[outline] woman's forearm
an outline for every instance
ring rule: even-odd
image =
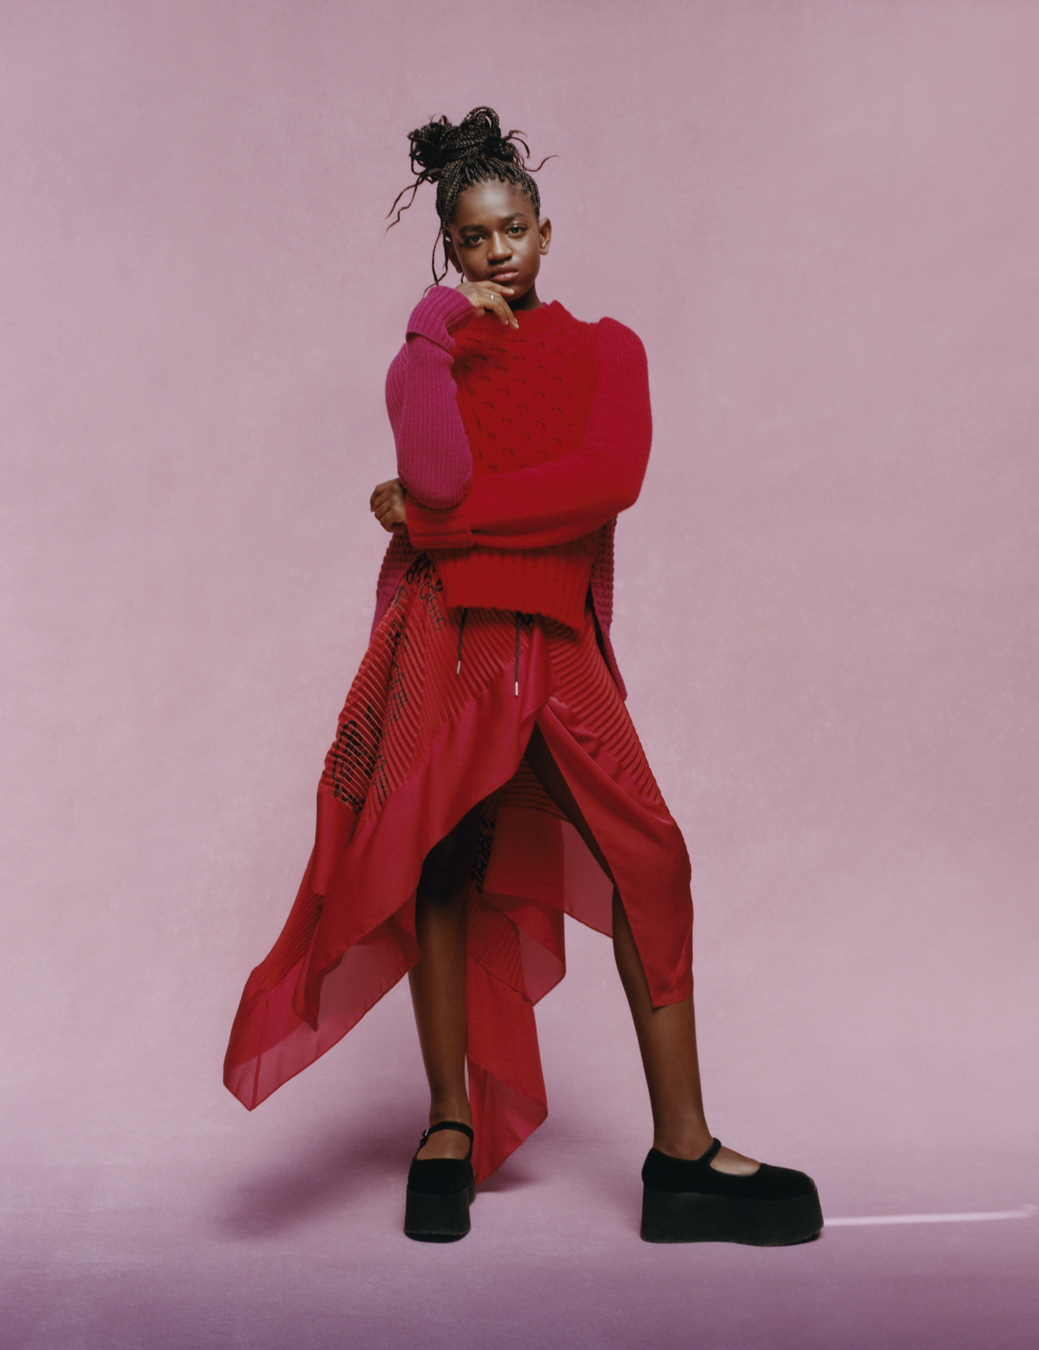
[[[644,348],[634,332],[611,320],[602,320],[596,354],[596,383],[582,445],[560,459],[515,472],[477,476],[464,498],[446,508],[430,509],[422,500],[407,503],[408,530],[416,548],[457,548],[480,544],[501,549],[523,549],[553,546],[583,537],[632,505],[638,496],[647,466],[652,432],[648,378]]]
[[[472,457],[457,402],[456,387],[451,372],[454,344],[450,334],[475,314],[471,302],[451,289],[438,287],[426,295],[412,313],[408,326],[407,341],[391,365],[386,382],[386,402],[396,442],[398,474],[411,498],[427,507],[442,510],[456,506],[465,496],[472,480]]]

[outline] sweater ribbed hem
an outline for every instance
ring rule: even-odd
[[[480,548],[461,550],[431,551],[444,588],[444,595],[449,607],[472,608],[493,608],[540,614],[579,630],[583,624],[592,566],[592,557],[586,542],[581,540],[571,545],[553,549],[502,551]]]

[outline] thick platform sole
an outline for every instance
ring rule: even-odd
[[[645,1187],[643,1199],[641,1236],[644,1241],[658,1243],[725,1242],[759,1246],[786,1246],[810,1241],[819,1235],[823,1227],[823,1218],[817,1192],[789,1199],[772,1201],[736,1198],[692,1192],[665,1192]]]
[[[405,1234],[414,1240],[432,1242],[450,1242],[459,1240],[469,1233],[471,1226],[469,1210],[475,1195],[475,1187],[469,1187],[458,1192],[445,1195],[419,1193],[409,1189],[406,1193],[406,1207],[404,1229]]]

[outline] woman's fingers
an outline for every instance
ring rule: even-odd
[[[485,307],[493,297],[507,297],[512,295],[512,288],[492,281],[484,282],[463,282],[456,288],[460,293],[465,295],[476,308]]]
[[[504,325],[518,327],[518,322],[507,302],[512,293],[512,288],[503,286],[499,283],[489,282],[464,282],[455,289],[467,297],[475,308],[491,313]]]
[[[370,497],[370,509],[382,527],[389,532],[394,532],[404,527],[406,520],[405,490],[399,479],[392,479],[377,486]]]
[[[370,508],[374,513],[380,504],[391,498],[395,491],[403,495],[402,487],[398,478],[377,485],[370,497]]]
[[[502,324],[518,328],[518,323],[502,292],[494,292],[491,296],[486,308],[496,316]]]

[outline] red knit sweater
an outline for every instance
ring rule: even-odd
[[[387,374],[387,404],[397,443],[398,471],[407,491],[408,531],[412,547],[434,555],[449,605],[494,607],[541,613],[577,627],[582,621],[591,576],[596,613],[607,640],[612,607],[612,534],[615,515],[636,500],[648,460],[651,426],[645,353],[637,335],[611,319],[582,324],[557,303],[518,313],[519,329],[505,328],[452,289],[435,288],[417,305],[408,324],[408,339]]]

